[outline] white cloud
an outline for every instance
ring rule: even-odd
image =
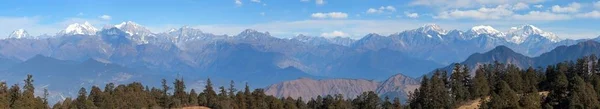
[[[568,5],[569,6],[562,7],[558,5],[556,5],[552,6],[551,10],[553,11],[551,12],[562,13],[574,13],[579,11],[579,10],[582,6],[582,5],[576,2],[574,2]]]
[[[520,20],[535,21],[544,21],[561,20],[566,20],[571,19],[571,16],[564,14],[560,14],[548,12],[532,11],[529,12],[529,13],[522,15],[514,15],[512,18],[516,20]]]
[[[341,31],[337,31],[337,30],[332,32],[326,33],[322,33],[321,36],[326,37],[339,37],[337,36],[343,37],[348,36],[348,34]]]
[[[578,14],[575,16],[582,18],[600,18],[600,12],[598,11],[591,11],[593,12],[583,13]]]
[[[385,7],[380,7],[380,9],[384,9],[389,11],[394,12],[396,11],[396,8],[392,6],[387,6]]]
[[[410,5],[417,6],[427,6],[443,8],[469,8],[481,6],[491,6],[507,4],[513,4],[522,2],[523,3],[540,3],[545,1],[547,0],[414,0],[414,1],[410,3]]]
[[[544,6],[540,4],[536,5],[534,5],[534,7],[539,8],[543,8]]]
[[[405,15],[410,18],[418,18],[419,16],[419,14],[417,13],[404,12]],[[398,17],[398,16],[397,15],[397,17]]]
[[[505,18],[505,17],[513,15],[515,13],[511,10],[507,9],[508,7],[505,5],[500,5],[494,8],[489,8],[483,7],[476,10],[458,10],[458,9],[450,11],[445,11],[441,12],[436,16],[434,16],[434,18],[439,19],[474,19],[481,20],[500,19]]]
[[[244,4],[240,1],[242,0],[235,0],[235,4],[238,6],[240,6]]]
[[[366,13],[371,14],[375,14],[375,13],[379,14],[380,13],[391,12],[395,12],[396,10],[396,8],[392,6],[382,6],[377,9],[373,8],[369,8],[366,12]]]
[[[266,13],[264,12],[258,13],[262,16],[265,16]]]
[[[594,2],[594,4],[593,4],[595,8],[600,9],[600,1],[596,1],[598,2]]]
[[[80,12],[76,15],[79,16],[83,16],[85,14],[81,12]]]
[[[323,0],[315,0],[315,3],[318,5],[324,5],[326,2]]]
[[[382,13],[378,10],[373,8],[369,8],[367,11],[367,13]]]
[[[529,5],[525,3],[521,2],[520,2],[516,4],[511,8],[514,10],[522,10],[529,9]]]
[[[251,2],[260,3],[262,1],[260,0],[251,0]]]
[[[113,18],[111,16],[107,15],[102,15],[98,17],[101,19],[106,20],[110,20]]]
[[[309,2],[311,0],[299,0],[302,2]]]
[[[328,18],[337,19],[344,19],[348,17],[348,14],[347,13],[339,12],[330,12],[328,13],[315,13],[311,14],[312,19],[313,18],[322,19]]]

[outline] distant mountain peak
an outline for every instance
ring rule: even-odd
[[[23,29],[19,29],[14,31],[7,37],[10,38],[20,39],[23,38],[30,38],[30,36],[27,31],[26,31]]]
[[[558,42],[562,40],[558,36],[553,33],[548,32],[544,32],[544,31],[540,29],[535,26],[528,24],[527,24],[519,27],[511,27],[511,28],[507,34],[510,35],[510,39],[507,40],[511,41],[511,42],[519,44],[525,42],[529,36],[540,36],[552,42]]]
[[[261,33],[261,32],[256,31],[258,30],[250,29],[246,29],[239,34],[248,34]]]
[[[82,24],[78,23],[75,23],[68,25],[66,29],[58,33],[61,35],[95,35],[98,30],[97,28],[96,28],[88,22],[87,21]]]
[[[506,46],[502,45],[498,46],[488,52],[496,53],[497,52],[515,52],[513,50]]]
[[[247,29],[243,31],[236,36],[239,38],[248,38],[252,37],[255,38],[267,36],[267,37],[271,37],[270,33],[268,32],[259,32],[253,29]]]
[[[133,37],[131,37],[129,38],[139,44],[144,44],[149,43],[150,39],[151,41],[155,35],[149,30],[141,25],[138,24],[132,21],[125,21],[127,22],[123,22],[114,26],[115,27],[123,31]]]
[[[114,26],[115,27],[124,31],[133,36],[133,35],[137,35],[144,36],[150,35],[153,33],[146,28],[141,25],[138,24],[132,21],[125,21],[127,22],[123,22]]]
[[[491,26],[487,25],[480,25],[472,27],[470,31],[476,33],[477,35],[482,34],[490,34],[494,35],[498,34],[502,34],[503,33],[497,30]]]
[[[442,29],[439,25],[435,24],[425,24],[425,25],[417,29],[416,30],[416,31],[426,33],[432,32],[436,32],[440,34],[446,34],[447,32],[446,30]]]

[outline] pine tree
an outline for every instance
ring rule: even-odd
[[[185,91],[185,84],[183,80],[184,79],[175,79],[174,86],[174,88],[173,99],[178,101],[182,104],[177,104],[175,105],[182,106],[187,106],[188,104],[188,97],[186,92]]]
[[[82,87],[83,88],[80,88],[78,96],[75,100],[74,104],[76,105],[74,106],[80,109],[86,109],[95,108],[95,106],[94,106],[92,101],[88,100],[87,95],[86,89]]]
[[[382,108],[385,109],[393,109],[393,105],[390,101],[390,100],[388,96],[385,96],[382,104]]]
[[[22,95],[18,100],[19,106],[17,107],[24,108],[36,108],[37,101],[35,98],[34,93],[35,89],[33,83],[34,82],[33,77],[32,75],[28,74],[26,79],[24,80],[25,84],[23,87],[24,90],[23,91]]]
[[[465,80],[465,76],[466,76],[468,72],[464,72],[462,66],[459,64],[455,64],[455,67],[452,74],[451,73],[450,82],[450,88],[453,100],[458,103],[461,102],[465,101],[469,98],[468,93],[468,84],[464,82],[468,81],[469,80]]]
[[[292,99],[294,98],[288,97],[284,99],[282,99],[283,103],[283,108],[286,109],[298,109],[298,106],[296,104],[296,100]]]
[[[161,106],[162,107],[166,108],[170,108],[171,103],[172,103],[170,98],[168,94],[168,90],[172,89],[167,85],[167,83],[166,79],[162,79],[161,81],[162,87],[162,93],[163,93],[159,103]]]
[[[9,99],[10,94],[6,82],[0,82],[0,108],[5,108],[3,109],[9,108],[10,104],[10,97]]]
[[[490,91],[490,87],[487,85],[489,85],[488,80],[485,76],[485,71],[483,67],[481,66],[477,69],[475,77],[474,76],[473,81],[474,81],[472,87],[469,89],[472,93],[472,97],[475,98],[479,98],[484,97],[488,95]]]
[[[508,83],[511,89],[515,91],[517,93],[523,93],[524,86],[521,84],[523,84],[523,80],[521,76],[522,74],[519,69],[515,65],[509,64],[506,72],[503,78],[503,81]]]
[[[597,96],[592,95],[596,95],[591,85],[585,82],[581,77],[577,76],[575,76],[573,80],[573,82],[571,82],[569,90],[570,90],[569,97],[569,108],[587,109],[591,109],[600,108],[600,103],[598,100]]]
[[[497,91],[495,91],[493,92],[491,100],[487,104],[490,108],[495,109],[512,109],[519,108],[519,98],[516,92],[510,88],[510,86],[506,82],[501,80],[497,87]]]
[[[213,85],[210,79],[209,77],[206,82],[205,88],[202,93],[203,93],[206,98],[206,99],[205,103],[202,104],[206,104],[207,107],[211,107],[212,108],[217,107],[218,103],[218,100],[216,92],[214,91],[212,85]]]
[[[230,100],[228,95],[226,94],[228,93],[222,85],[220,88],[219,86],[218,102],[218,106],[216,106],[222,109],[229,109],[234,108],[230,105],[232,105],[231,100]]]
[[[393,107],[392,109],[402,109],[402,105],[399,98],[395,97],[393,101],[393,105],[392,103]]]
[[[445,71],[437,71],[433,76],[430,81],[431,84],[430,91],[428,94],[429,96],[428,98],[432,99],[431,101],[431,105],[429,105],[429,107],[426,106],[425,108],[437,108],[435,109],[444,108],[450,108],[451,104],[449,93],[446,86],[447,86],[445,80],[448,80],[443,75],[446,74]],[[442,75],[443,76],[440,76],[440,72]]]
[[[194,89],[191,89],[190,93],[188,97],[188,104],[191,106],[197,106],[198,104],[198,95]]]
[[[425,108],[424,106],[426,106],[430,104],[431,102],[429,98],[426,97],[428,97],[428,93],[430,89],[429,80],[427,76],[426,76],[422,78],[420,87],[414,91],[413,92],[409,97],[409,107],[414,109],[418,109]]]
[[[229,85],[228,92],[229,92],[228,94],[232,100],[233,98],[234,100],[235,94],[237,91],[236,87],[235,89],[235,84],[233,80],[230,81],[230,87]]]
[[[568,104],[567,100],[568,92],[568,88],[569,80],[568,82],[566,75],[562,72],[565,72],[566,67],[560,68],[560,66],[558,72],[554,72],[554,69],[549,69],[554,67],[550,67],[547,69],[548,73],[547,74],[549,78],[548,79],[550,86],[549,85],[550,92],[547,98],[545,99],[545,103],[547,103],[551,106],[555,108],[567,108],[567,104]],[[564,67],[564,64],[560,64],[558,65],[563,65]]]
[[[104,96],[105,96],[99,87],[95,86],[92,86],[89,97],[89,100],[93,102],[95,106],[99,107],[103,104],[101,103],[106,101],[103,100],[105,99]]]
[[[299,109],[307,109],[308,107],[306,103],[304,102],[302,97],[300,97],[296,99],[296,105],[298,108]]]

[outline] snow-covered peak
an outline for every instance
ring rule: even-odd
[[[96,28],[86,21],[86,22],[82,24],[78,23],[76,23],[68,25],[66,29],[58,33],[61,35],[95,35],[98,30]]]
[[[520,27],[512,27],[507,33],[510,37],[509,41],[519,44],[525,42],[526,39],[530,36],[536,36],[534,35],[540,36],[551,41],[552,42],[558,42],[562,40],[556,35],[550,32],[545,32],[542,30],[532,25],[524,25]]]
[[[532,25],[524,25],[520,27],[512,27],[509,31],[509,33],[520,33],[529,35],[538,34],[542,34],[545,32],[540,29]]]
[[[126,21],[128,22],[123,22],[114,26],[115,27],[124,31],[132,36],[134,35],[145,36],[152,35],[153,33],[149,30],[142,26],[136,23],[131,21]]]
[[[501,32],[497,30],[490,26],[486,25],[478,25],[480,26],[476,26],[472,27],[470,31],[475,33],[478,34],[501,34]]]
[[[425,24],[425,25],[417,29],[416,30],[416,31],[426,33],[432,32],[436,32],[440,34],[446,34],[447,32],[446,30],[442,29],[439,25],[435,24]]]
[[[28,38],[31,36],[23,29],[20,29],[13,31],[9,36],[8,38],[12,38],[19,39],[24,38]]]
[[[255,30],[251,29],[247,29],[243,31],[236,36],[240,37],[245,38],[249,36],[253,37],[258,36],[270,36],[270,33],[268,32],[259,32]]]

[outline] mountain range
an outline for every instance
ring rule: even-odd
[[[576,59],[586,56],[594,55],[599,56],[600,52],[600,44],[596,41],[592,40],[588,40],[569,46],[560,46],[548,52],[542,54],[536,57],[532,57],[526,56],[516,52],[505,46],[499,46],[487,52],[483,53],[476,53],[470,56],[464,61],[459,63],[470,67],[471,71],[471,75],[474,75],[474,69],[478,67],[478,65],[488,64],[492,64],[496,62],[508,64],[512,64],[523,69],[527,69],[528,67],[537,68],[541,68],[561,62],[570,61],[576,61]],[[453,65],[450,65],[442,68],[440,68],[446,71],[451,72]]]
[[[141,25],[131,21],[127,21],[119,24],[98,29],[88,22],[71,24],[55,35],[43,36],[30,36],[24,29],[17,30],[4,39],[0,40],[0,66],[4,71],[3,75],[9,75],[13,77],[24,77],[26,73],[45,75],[53,73],[77,73],[77,75],[65,75],[59,78],[55,76],[45,77],[41,81],[46,81],[63,78],[80,78],[77,76],[91,77],[71,81],[75,83],[89,83],[89,81],[106,81],[107,79],[90,78],[106,70],[84,70],[78,69],[76,64],[88,62],[92,60],[118,67],[114,72],[134,72],[133,74],[154,79],[182,77],[193,82],[187,83],[193,88],[201,88],[204,79],[210,77],[217,84],[225,85],[231,80],[238,82],[247,82],[254,87],[263,87],[280,82],[302,78],[324,79],[341,78],[363,79],[373,81],[383,81],[375,83],[380,87],[367,89],[378,91],[381,95],[396,89],[386,86],[381,86],[388,77],[401,73],[407,77],[418,77],[429,72],[433,69],[442,67],[451,63],[467,60],[471,54],[488,51],[500,46],[504,46],[527,57],[553,55],[545,53],[557,47],[561,47],[575,44],[584,40],[572,40],[560,38],[552,33],[543,31],[532,25],[525,25],[512,28],[507,32],[501,32],[489,26],[476,26],[467,31],[453,30],[445,30],[434,24],[428,24],[416,29],[407,30],[386,36],[372,33],[358,39],[353,39],[345,37],[324,37],[299,35],[292,38],[280,38],[273,36],[268,32],[261,32],[250,29],[245,30],[236,35],[216,35],[186,26],[159,33],[154,33]],[[32,70],[27,68],[45,67],[30,65],[31,61],[40,59],[40,57],[46,57],[54,69],[40,70]],[[147,78],[126,78],[122,81],[143,81]],[[117,73],[111,73],[114,75],[105,78],[119,78]],[[49,81],[48,84],[60,84]],[[394,95],[403,95],[396,93],[387,93]],[[57,89],[49,85],[49,89]]]
[[[418,79],[411,78],[400,74],[389,77],[389,78],[380,82],[371,80],[359,79],[324,79],[320,80],[306,79],[306,78],[278,83],[267,87],[266,93],[278,97],[291,97],[296,98],[301,97],[307,101],[311,98],[315,98],[320,95],[326,95],[343,94],[347,98],[353,98],[365,91],[373,91],[382,96],[387,96],[391,98],[396,97],[400,98],[402,101],[408,99],[408,94],[418,88],[420,84]],[[589,40],[570,46],[560,46],[546,53],[544,53],[537,57],[529,57],[516,52],[505,46],[499,46],[489,51],[482,53],[476,53],[470,56],[464,61],[459,64],[470,66],[472,76],[474,72],[478,65],[488,64],[492,64],[496,62],[506,64],[512,64],[523,69],[527,69],[529,67],[538,68],[542,68],[546,66],[566,61],[574,61],[581,57],[600,54],[600,42]],[[442,67],[441,69],[451,73],[454,65],[449,65],[446,67]]]

